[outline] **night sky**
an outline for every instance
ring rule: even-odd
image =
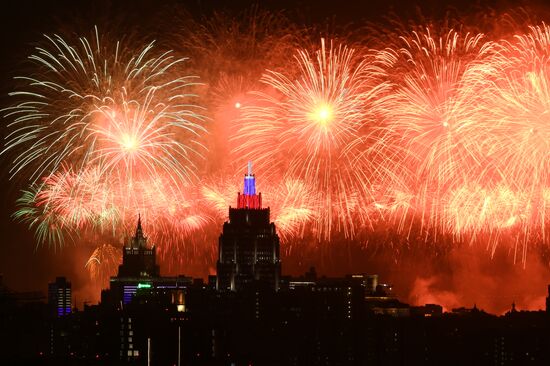
[[[318,247],[317,253],[304,256],[283,258],[283,273],[300,274],[311,265],[318,267],[318,272],[334,275],[341,275],[355,271],[380,273],[382,282],[394,283],[397,294],[405,301],[440,301],[467,306],[477,303],[491,311],[503,312],[513,300],[521,307],[542,308],[546,289],[545,285],[550,282],[550,271],[544,256],[533,255],[527,266],[513,262],[510,250],[500,248],[492,259],[486,248],[471,248],[465,245],[459,250],[441,251],[430,249],[398,248],[397,252],[411,252],[397,264],[394,248],[381,248],[374,253],[347,242],[335,243]],[[171,10],[175,7],[184,8],[197,17],[205,16],[218,9],[233,12],[251,6],[255,2],[243,1],[92,1],[88,2],[19,0],[1,3],[0,22],[3,52],[0,61],[0,106],[8,106],[7,95],[14,87],[13,76],[20,74],[27,67],[24,61],[43,34],[60,33],[88,34],[94,25],[108,29],[118,35],[137,35],[145,43],[156,39],[162,44],[163,34],[169,34]],[[84,300],[97,301],[99,294],[96,288],[90,287],[88,274],[82,267],[94,248],[73,244],[55,250],[46,246],[37,246],[33,234],[26,226],[11,219],[19,193],[26,183],[16,178],[8,180],[8,163],[4,157],[0,157],[1,206],[0,211],[0,269],[5,285],[15,291],[46,291],[47,282],[62,274],[72,281],[79,306]],[[328,24],[336,27],[346,25],[351,27],[368,21],[384,25],[389,15],[396,15],[404,19],[418,19],[420,13],[427,18],[441,19],[447,12],[470,13],[490,7],[502,12],[518,2],[490,1],[427,1],[417,4],[407,1],[384,0],[360,1],[312,1],[261,1],[261,7],[270,10],[286,10],[290,19],[301,25]],[[196,276],[207,276],[208,269],[202,271],[189,271]],[[508,289],[496,298],[498,292],[504,288]],[[530,2],[533,9],[543,8]],[[259,176],[258,185],[261,191],[262,182]],[[184,267],[179,272],[190,274]]]

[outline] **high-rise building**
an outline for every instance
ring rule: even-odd
[[[121,301],[125,304],[130,302],[139,289],[152,287],[150,281],[155,278],[159,277],[159,267],[156,263],[156,246],[147,247],[147,238],[144,236],[140,217],[139,216],[135,234],[123,248],[123,262],[119,267],[117,277],[111,277],[111,287],[114,291],[115,301]]]
[[[144,235],[141,220],[139,216],[134,236],[129,239],[126,245],[122,248],[123,252],[123,259],[122,263],[119,267],[117,276],[110,279],[110,290],[104,290],[102,293],[102,301],[118,304],[129,304],[138,292],[153,292],[158,294],[164,293],[168,296],[172,297],[172,303],[177,304],[179,309],[184,310],[185,306],[183,290],[192,284],[192,278],[184,276],[170,277],[164,277],[160,276],[160,268],[156,261],[156,246],[148,244],[147,239]]]
[[[226,290],[237,291],[254,282],[260,282],[268,284],[272,288],[278,291],[281,271],[281,264],[279,256],[280,245],[275,225],[270,219],[270,208],[262,208],[262,198],[261,193],[256,193],[255,176],[252,172],[251,163],[248,163],[248,172],[244,178],[244,188],[243,193],[238,192],[237,201],[237,208],[229,207],[229,220],[223,224],[223,231],[219,239],[219,255],[217,263],[216,289],[222,291]]]
[[[108,339],[110,352],[116,352],[114,347],[118,347],[119,359],[128,362],[138,362],[147,352],[147,340],[150,336],[150,332],[158,325],[155,321],[161,314],[170,314],[170,318],[160,317],[172,323],[181,321],[185,318],[187,309],[186,297],[193,287],[204,288],[200,283],[195,284],[192,278],[182,275],[174,277],[164,277],[160,275],[160,268],[156,261],[156,246],[149,244],[143,231],[141,217],[139,217],[134,235],[122,249],[123,253],[122,263],[119,267],[117,276],[111,277],[110,282],[110,289],[103,290],[101,302],[105,309],[116,312],[111,314],[108,321],[109,333],[115,336]],[[156,349],[162,349],[160,345],[155,345]],[[162,313],[158,312],[161,307]]]
[[[72,305],[72,300],[71,283],[67,281],[65,277],[57,277],[56,281],[48,284],[48,304],[57,317],[61,317],[67,315],[71,313]]]
[[[120,277],[132,277],[136,278],[141,277],[159,277],[159,267],[156,263],[156,250],[155,245],[149,248],[147,245],[147,238],[143,235],[143,231],[141,221],[141,217],[139,217],[134,237],[130,238],[127,245],[123,248],[123,263],[119,266],[118,275]]]

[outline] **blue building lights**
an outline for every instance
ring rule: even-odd
[[[244,190],[243,194],[246,195],[255,195],[256,193],[255,181],[255,177],[252,173],[252,164],[249,160],[248,165],[248,171],[244,179]]]
[[[254,195],[256,194],[255,181],[255,177],[252,175],[246,175],[244,179],[244,192],[242,192],[246,195]]]

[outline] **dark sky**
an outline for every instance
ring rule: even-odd
[[[252,1],[199,1],[157,1],[153,0],[123,1],[40,1],[18,0],[1,3],[0,22],[3,52],[0,61],[0,102],[2,107],[7,105],[7,93],[13,89],[12,77],[20,73],[25,59],[32,51],[33,43],[40,39],[44,33],[67,32],[88,32],[95,24],[115,27],[120,34],[127,32],[148,36],[151,40],[162,36],[162,32],[170,32],[170,24],[158,24],[159,15],[169,13],[172,7],[182,6],[198,17],[209,14],[216,9],[235,11],[251,6]],[[4,281],[10,288],[21,291],[34,290],[45,291],[47,282],[59,275],[66,275],[78,286],[86,281],[86,275],[82,269],[82,261],[87,253],[72,245],[57,251],[46,247],[37,247],[32,235],[24,225],[13,221],[10,216],[14,211],[14,203],[24,182],[10,181],[7,173],[8,165],[6,160],[0,156],[1,205],[0,210],[0,271],[3,275]],[[411,1],[384,0],[340,1],[312,0],[303,1],[283,0],[271,0],[260,3],[262,7],[272,10],[286,9],[290,18],[299,23],[317,24],[329,21],[338,24],[358,23],[365,20],[384,23],[384,16],[394,13],[405,19],[415,16],[420,10],[424,15],[437,18],[442,16],[450,8],[465,12],[481,7],[507,8],[517,1],[449,1],[431,0],[416,4]]]

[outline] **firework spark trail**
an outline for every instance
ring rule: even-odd
[[[276,184],[267,185],[268,192],[264,197],[270,204],[277,228],[283,242],[290,242],[291,238],[303,237],[305,230],[305,224],[315,220],[315,208],[314,203],[311,198],[314,194],[310,187],[301,181],[293,179],[287,179]]]
[[[550,28],[544,24],[531,28],[529,32],[499,44],[499,52],[492,57],[492,72],[485,73],[481,85],[482,90],[480,106],[484,113],[478,114],[478,122],[486,131],[477,137],[486,160],[486,168],[481,178],[485,182],[493,182],[506,185],[511,191],[519,192],[525,204],[521,211],[515,212],[514,217],[524,217],[519,221],[522,227],[521,258],[525,262],[527,251],[527,244],[540,232],[542,236],[540,240],[547,243],[548,239],[545,227],[548,220],[547,203],[545,199],[545,193],[550,183],[550,126],[548,122],[548,111],[550,107],[550,70],[548,63],[550,40]]]
[[[96,167],[75,173],[70,170],[47,177],[42,184],[33,186],[18,200],[19,210],[15,213],[16,218],[28,223],[31,228],[35,228],[38,242],[59,246],[63,245],[65,235],[85,241],[88,236],[93,237],[98,234],[110,236],[117,240],[128,235],[134,227],[137,213],[141,214],[148,226],[147,233],[164,254],[183,246],[196,234],[213,221],[200,206],[200,200],[196,198],[192,187],[175,187],[170,179],[134,180],[129,188],[121,182],[105,181]]]
[[[485,241],[493,254],[499,242],[508,241],[517,249],[521,247],[521,260],[525,264],[528,242],[537,241],[547,242],[544,224],[548,221],[547,196],[549,161],[548,127],[545,117],[549,100],[547,59],[549,34],[547,26],[532,27],[529,34],[515,36],[513,40],[500,42],[482,41],[481,35],[460,35],[452,30],[440,38],[432,36],[429,27],[424,33],[414,32],[408,37],[402,37],[407,47],[380,51],[390,67],[388,72],[396,76],[393,89],[389,96],[391,109],[380,113],[389,123],[383,126],[395,137],[388,142],[402,148],[404,161],[403,166],[408,166],[411,170],[403,176],[413,194],[406,199],[406,210],[394,211],[399,214],[408,215],[411,223],[418,217],[423,230],[438,234],[452,233],[457,241]],[[381,204],[381,210],[392,210],[391,205]],[[402,231],[405,219],[401,217],[400,227]]]
[[[235,15],[216,12],[211,16],[196,21],[185,18],[183,22],[176,26],[181,32],[175,33],[174,46],[193,56],[190,61],[193,66],[205,81],[208,88],[207,103],[211,109],[216,109],[235,93],[248,92],[251,86],[255,85],[266,68],[285,68],[284,59],[288,53],[293,51],[300,40],[299,35],[304,32],[292,25],[284,14],[266,11],[254,6]]]
[[[503,185],[488,189],[481,186],[463,186],[453,191],[448,195],[448,199],[444,206],[446,208],[445,217],[449,232],[456,232],[460,235],[468,235],[485,230],[488,228],[497,228],[501,229],[513,226],[518,220],[522,219],[517,212],[525,212],[527,203],[525,195],[520,192],[514,192],[508,187]]]
[[[222,220],[226,220],[228,217],[228,207],[235,206],[237,194],[242,188],[237,183],[237,179],[229,179],[226,177],[215,177],[215,178],[205,182],[201,188],[201,195],[209,205],[215,216]]]
[[[436,230],[440,223],[440,213],[438,200],[449,190],[470,182],[477,173],[476,168],[481,160],[475,130],[466,127],[477,122],[473,104],[477,98],[470,85],[475,74],[468,69],[475,65],[479,65],[480,61],[488,58],[490,47],[484,42],[481,34],[467,34],[463,35],[451,30],[438,37],[431,29],[427,28],[423,32],[417,31],[401,37],[403,47],[396,49],[388,49],[381,51],[381,56],[387,60],[387,71],[392,83],[392,90],[388,96],[387,110],[383,110],[381,114],[386,122],[383,126],[393,138],[387,143],[394,148],[401,147],[400,157],[403,161],[401,165],[408,168],[406,174],[402,174],[406,186],[414,190],[423,219],[430,228]]]
[[[80,38],[75,46],[58,36],[45,36],[47,41],[44,46],[36,48],[36,53],[28,58],[37,66],[32,75],[16,78],[23,84],[22,89],[9,94],[19,100],[12,106],[4,109],[5,117],[13,119],[3,153],[15,153],[11,175],[28,174],[32,182],[37,182],[43,177],[57,172],[66,163],[78,170],[92,164],[99,164],[106,174],[114,171],[136,169],[145,174],[170,174],[175,181],[190,180],[194,176],[193,159],[197,157],[201,148],[197,138],[204,129],[197,111],[198,107],[190,104],[191,95],[188,90],[196,83],[193,76],[177,76],[178,68],[185,59],[176,59],[170,52],[154,55],[152,43],[137,52],[124,48],[118,43],[101,42],[96,28],[94,39]]]
[[[318,236],[328,240],[334,223],[348,235],[352,236],[354,231],[353,216],[358,212],[357,207],[363,198],[370,198],[369,187],[373,178],[374,162],[369,154],[369,127],[373,119],[369,108],[380,95],[387,85],[379,80],[380,68],[373,60],[365,58],[343,45],[326,47],[323,39],[320,48],[313,56],[304,50],[298,51],[295,57],[295,69],[292,74],[271,71],[265,74],[261,81],[272,88],[274,94],[255,92],[256,104],[243,107],[241,125],[234,138],[241,145],[234,150],[241,160],[254,160],[260,174],[269,177],[284,177],[301,180],[319,195],[314,199],[318,204]]]
[[[23,191],[21,196],[16,202],[18,209],[12,216],[21,222],[28,224],[29,229],[34,230],[36,239],[38,244],[48,243],[54,246],[62,245],[65,241],[65,236],[72,234],[64,224],[63,218],[56,215],[46,207],[38,205],[37,200],[37,196],[40,191],[39,187],[34,185]]]
[[[120,249],[109,244],[102,244],[96,248],[86,263],[85,268],[87,269],[91,279],[104,287],[108,287],[110,276],[115,274],[119,264],[122,262],[122,257]]]

